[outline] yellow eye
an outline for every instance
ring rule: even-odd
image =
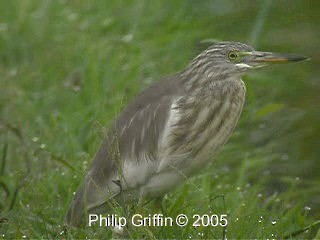
[[[238,58],[238,54],[236,52],[232,51],[233,52],[229,52],[228,57],[230,60],[236,60]]]

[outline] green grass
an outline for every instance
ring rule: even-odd
[[[211,38],[249,42],[253,31],[258,30],[259,35],[253,44],[261,50],[295,52],[310,56],[313,60],[305,63],[279,66],[247,75],[244,79],[247,85],[247,101],[240,121],[232,137],[219,156],[200,174],[168,194],[161,202],[166,214],[173,217],[180,213],[184,213],[191,218],[193,214],[227,214],[229,223],[226,229],[219,227],[199,227],[134,228],[130,229],[130,238],[174,238],[178,239],[211,238],[223,238],[225,229],[228,239],[320,238],[319,225],[320,207],[320,176],[319,151],[320,124],[319,93],[320,87],[319,14],[320,6],[317,1],[273,1],[269,5],[261,1],[79,1],[26,1],[1,1],[0,7],[0,238],[110,238],[112,234],[109,229],[93,227],[63,230],[64,216],[69,203],[88,168],[103,136],[104,128],[108,126],[126,104],[144,87],[163,76],[184,68],[205,46],[200,40]],[[157,204],[152,202],[138,210],[146,214],[159,212]],[[266,15],[261,26],[257,23],[259,14],[266,9]]]

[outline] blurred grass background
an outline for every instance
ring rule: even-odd
[[[320,210],[320,123],[320,50],[319,45],[320,5],[318,1],[190,1],[134,0],[130,1],[30,0],[18,1],[0,1],[0,190],[0,238],[111,238],[111,231],[101,228],[91,228],[63,231],[64,215],[75,191],[89,166],[103,136],[104,127],[108,126],[121,110],[141,89],[163,76],[183,69],[207,44],[202,43],[207,39],[230,40],[250,43],[259,50],[298,53],[311,57],[311,62],[277,66],[261,71],[253,72],[244,77],[247,87],[247,101],[240,121],[232,137],[219,156],[199,175],[166,196],[162,202],[167,214],[186,213],[189,217],[194,213],[205,213],[228,214],[229,223],[226,234],[229,239],[240,238],[320,238],[319,228]],[[130,230],[130,238],[224,238],[224,228],[195,228],[190,227],[138,228]],[[158,212],[152,203],[141,210],[147,213]]]

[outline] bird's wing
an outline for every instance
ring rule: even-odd
[[[157,102],[149,104],[144,108],[134,114],[126,123],[117,129],[118,138],[119,144],[119,150],[121,155],[121,159],[138,162],[140,161],[147,160],[157,160],[158,154],[158,148],[167,123],[173,99],[170,97],[166,97],[161,99]],[[144,158],[144,154],[147,155],[146,159]]]
[[[94,160],[92,170],[93,176],[102,179],[108,178],[116,172],[122,171],[121,167],[124,162],[128,162],[132,165],[139,165],[144,162],[157,161],[160,140],[167,122],[173,101],[184,91],[181,85],[181,78],[176,75],[170,76],[153,84],[139,94],[121,113],[115,122],[113,127],[107,135]],[[102,185],[106,183],[99,180]]]
[[[180,91],[178,84],[173,76],[149,87],[138,96],[133,101],[121,114],[105,138],[101,146],[94,159],[92,167],[85,179],[83,184],[79,188],[75,196],[74,201],[68,211],[66,221],[72,225],[78,225],[83,215],[88,209],[92,209],[113,197],[118,195],[122,190],[130,190],[143,183],[153,174],[157,172],[157,160],[160,140],[164,130],[169,112],[174,98]],[[125,182],[121,182],[124,178]]]

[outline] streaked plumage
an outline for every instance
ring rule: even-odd
[[[107,134],[99,150],[94,159],[92,167],[76,194],[66,218],[67,224],[78,225],[83,218],[84,212],[99,213],[106,211],[110,201],[118,201],[119,195],[128,201],[157,196],[164,194],[183,181],[192,176],[210,161],[230,136],[240,116],[245,99],[245,85],[239,77],[249,69],[261,66],[264,58],[270,62],[271,57],[270,53],[255,52],[252,48],[242,43],[230,42],[223,42],[212,46],[197,56],[189,66],[184,70],[155,83],[140,93],[123,111]],[[297,56],[280,55],[292,61],[303,60]],[[232,53],[241,56],[240,60],[233,59]]]

